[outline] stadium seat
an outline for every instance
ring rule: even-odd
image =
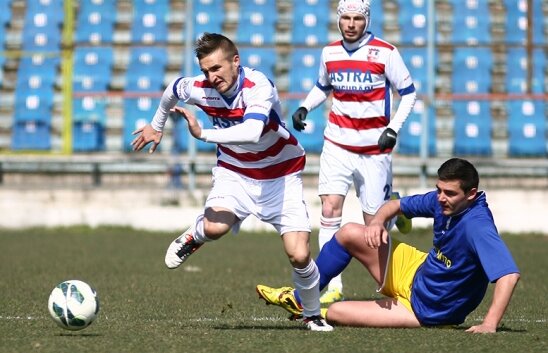
[[[299,107],[301,102],[300,100],[293,99],[287,101],[284,105],[287,109],[285,124],[289,131],[296,137],[307,153],[321,153],[324,141],[324,132],[327,120],[327,115],[325,105],[323,104],[319,106],[315,109],[309,112],[306,119],[306,126],[304,130],[299,132],[293,129],[292,119],[291,116],[295,110]]]
[[[258,46],[275,44],[275,39],[277,16],[276,0],[250,0],[248,1],[240,2],[239,11],[239,18],[236,33],[236,41],[238,45],[249,45]]]
[[[27,20],[33,17],[37,14],[44,14],[47,18],[48,25],[51,24],[60,28],[63,22],[64,16],[63,0],[37,0],[35,1],[28,1],[26,5],[26,18]],[[30,22],[26,21],[26,26]]]
[[[90,43],[95,45],[112,43],[117,10],[115,1],[101,0],[81,0],[79,6],[79,11],[77,15],[76,29],[75,34],[75,39],[77,43]]]
[[[527,93],[527,78],[528,80],[527,70],[529,63],[527,52],[525,48],[521,47],[511,47],[507,49],[507,57],[508,59],[506,67],[506,85],[508,93]],[[533,72],[532,74],[531,91],[534,93],[544,93],[544,67],[546,63],[546,58],[542,48],[538,48],[533,50],[532,65]]]
[[[74,52],[74,60],[73,89],[75,92],[84,91],[90,91],[101,92],[107,90],[111,80],[111,73],[113,62],[113,51],[112,47],[77,47]]]
[[[137,98],[128,98],[124,99],[123,107],[124,111],[123,124],[123,150],[127,152],[132,151],[131,142],[135,137],[132,132],[150,122],[156,111],[159,102],[158,98],[143,97]]]
[[[294,48],[290,55],[289,80],[289,91],[295,93],[308,93],[311,88],[316,84],[318,78],[318,74],[321,52],[321,48]]]
[[[188,152],[190,140],[195,138],[190,135],[188,129],[188,125],[185,120],[178,115],[174,115],[173,118],[174,125],[173,130],[173,152],[180,153]],[[214,143],[210,143],[195,139],[196,152],[214,152],[218,145]],[[195,113],[200,125],[204,128],[212,128],[213,126],[210,120],[202,110],[196,108]]]
[[[452,24],[452,40],[453,44],[462,45],[468,45],[489,44],[491,41],[490,29],[491,21],[489,6],[487,1],[469,0],[450,0],[453,9]]]
[[[223,28],[223,24],[225,20],[224,4],[224,0],[199,0],[193,2],[194,18],[193,28],[194,30],[194,38],[197,38],[205,32],[216,33],[222,33]]]
[[[104,125],[99,122],[93,121],[78,121],[73,123],[73,129],[72,133],[73,139],[73,151],[78,152],[94,152],[104,150],[105,146],[105,131]]]
[[[307,0],[294,2],[292,9],[291,44],[295,45],[320,46],[327,45],[329,28],[329,20],[330,5],[328,0]]]
[[[167,42],[168,31],[166,17],[169,12],[169,0],[137,0],[133,2],[134,7],[133,18],[131,26],[131,37],[133,43],[153,44],[158,43],[163,43]]]
[[[96,122],[100,124],[105,125],[106,121],[106,101],[103,97],[89,96],[73,98],[73,121],[80,122]]]
[[[396,149],[397,153],[404,155],[420,155],[421,150],[422,136],[424,132],[422,121],[422,116],[425,109],[423,100],[417,100],[415,104],[412,112],[408,117],[398,134],[398,141]],[[436,156],[437,152],[436,143],[436,127],[435,123],[436,119],[435,115],[435,111],[432,106],[428,111],[428,135],[427,133],[428,157]]]
[[[11,1],[4,0],[0,0],[0,48],[3,48],[4,46],[5,37],[6,33],[6,27],[9,22],[11,19],[12,14],[11,13]]]
[[[239,49],[240,58],[242,66],[247,66],[258,70],[265,74],[269,79],[274,80],[274,70],[276,62],[276,50],[273,48],[253,48],[246,47]]]
[[[50,124],[43,121],[16,121],[13,126],[12,135],[11,149],[16,150],[50,150],[51,146],[51,137]]]
[[[383,38],[384,34],[384,24],[385,18],[383,6],[381,1],[372,1],[370,4],[370,25],[368,30],[373,33],[375,37]]]
[[[425,0],[399,0],[398,24],[400,30],[401,40],[401,44],[408,45],[425,45],[427,38],[427,8]]]
[[[528,0],[504,0],[505,10],[506,8],[505,25],[505,39],[508,44],[525,44],[527,41],[527,34],[530,24],[528,20]],[[544,18],[542,6],[543,0],[532,0],[532,26],[533,44],[540,45],[544,45]]]
[[[132,47],[130,55],[130,61],[126,73],[126,85],[125,87],[127,91],[150,92],[157,92],[163,89],[163,84],[165,71],[165,67],[167,63],[167,52],[165,47]]]
[[[488,102],[468,101],[459,101],[453,103],[454,117],[454,143],[453,154],[459,156],[491,156],[492,152],[492,118]]]
[[[514,157],[545,157],[547,154],[546,126],[545,103],[542,101],[511,101],[507,103],[508,115],[508,155]]]
[[[427,90],[428,66],[427,48],[406,47],[401,49],[401,55],[413,79],[415,87],[419,94],[426,94]],[[438,54],[436,50],[434,53],[434,69],[438,64]]]
[[[452,93],[490,93],[492,81],[491,74],[493,63],[492,54],[490,48],[455,47],[454,52],[452,66],[452,80],[453,84]]]

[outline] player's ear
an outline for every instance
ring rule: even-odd
[[[478,189],[476,188],[472,188],[467,194],[467,200],[471,201],[475,199],[477,195]]]

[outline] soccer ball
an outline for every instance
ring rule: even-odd
[[[96,319],[99,309],[99,302],[95,290],[86,283],[79,280],[68,280],[57,285],[52,291],[49,297],[48,306],[49,311],[54,321],[60,326],[65,329],[72,330],[80,330],[89,326]]]

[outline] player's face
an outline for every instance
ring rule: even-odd
[[[199,60],[199,65],[201,70],[205,75],[207,79],[219,93],[223,94],[231,88],[238,78],[238,69],[240,64],[240,60],[238,55],[227,57],[227,55],[221,48],[208,55]]]
[[[366,24],[365,17],[360,14],[356,13],[346,13],[340,16],[339,23],[340,30],[344,40],[351,43],[355,42],[361,38],[365,28]]]
[[[475,198],[477,194],[477,189],[474,188],[466,193],[461,188],[460,181],[456,180],[444,181],[438,180],[436,187],[438,195],[438,201],[442,209],[442,213],[446,216],[450,216],[455,215],[466,209]]]

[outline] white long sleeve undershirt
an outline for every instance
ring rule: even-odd
[[[393,129],[397,134],[405,121],[411,112],[415,103],[416,99],[416,92],[412,92],[401,97],[401,100],[399,104],[396,112],[394,116],[390,121],[387,127]]]
[[[248,119],[241,123],[224,129],[202,129],[200,139],[207,142],[226,144],[236,144],[257,143],[261,136],[265,124],[261,121],[256,119]]]

